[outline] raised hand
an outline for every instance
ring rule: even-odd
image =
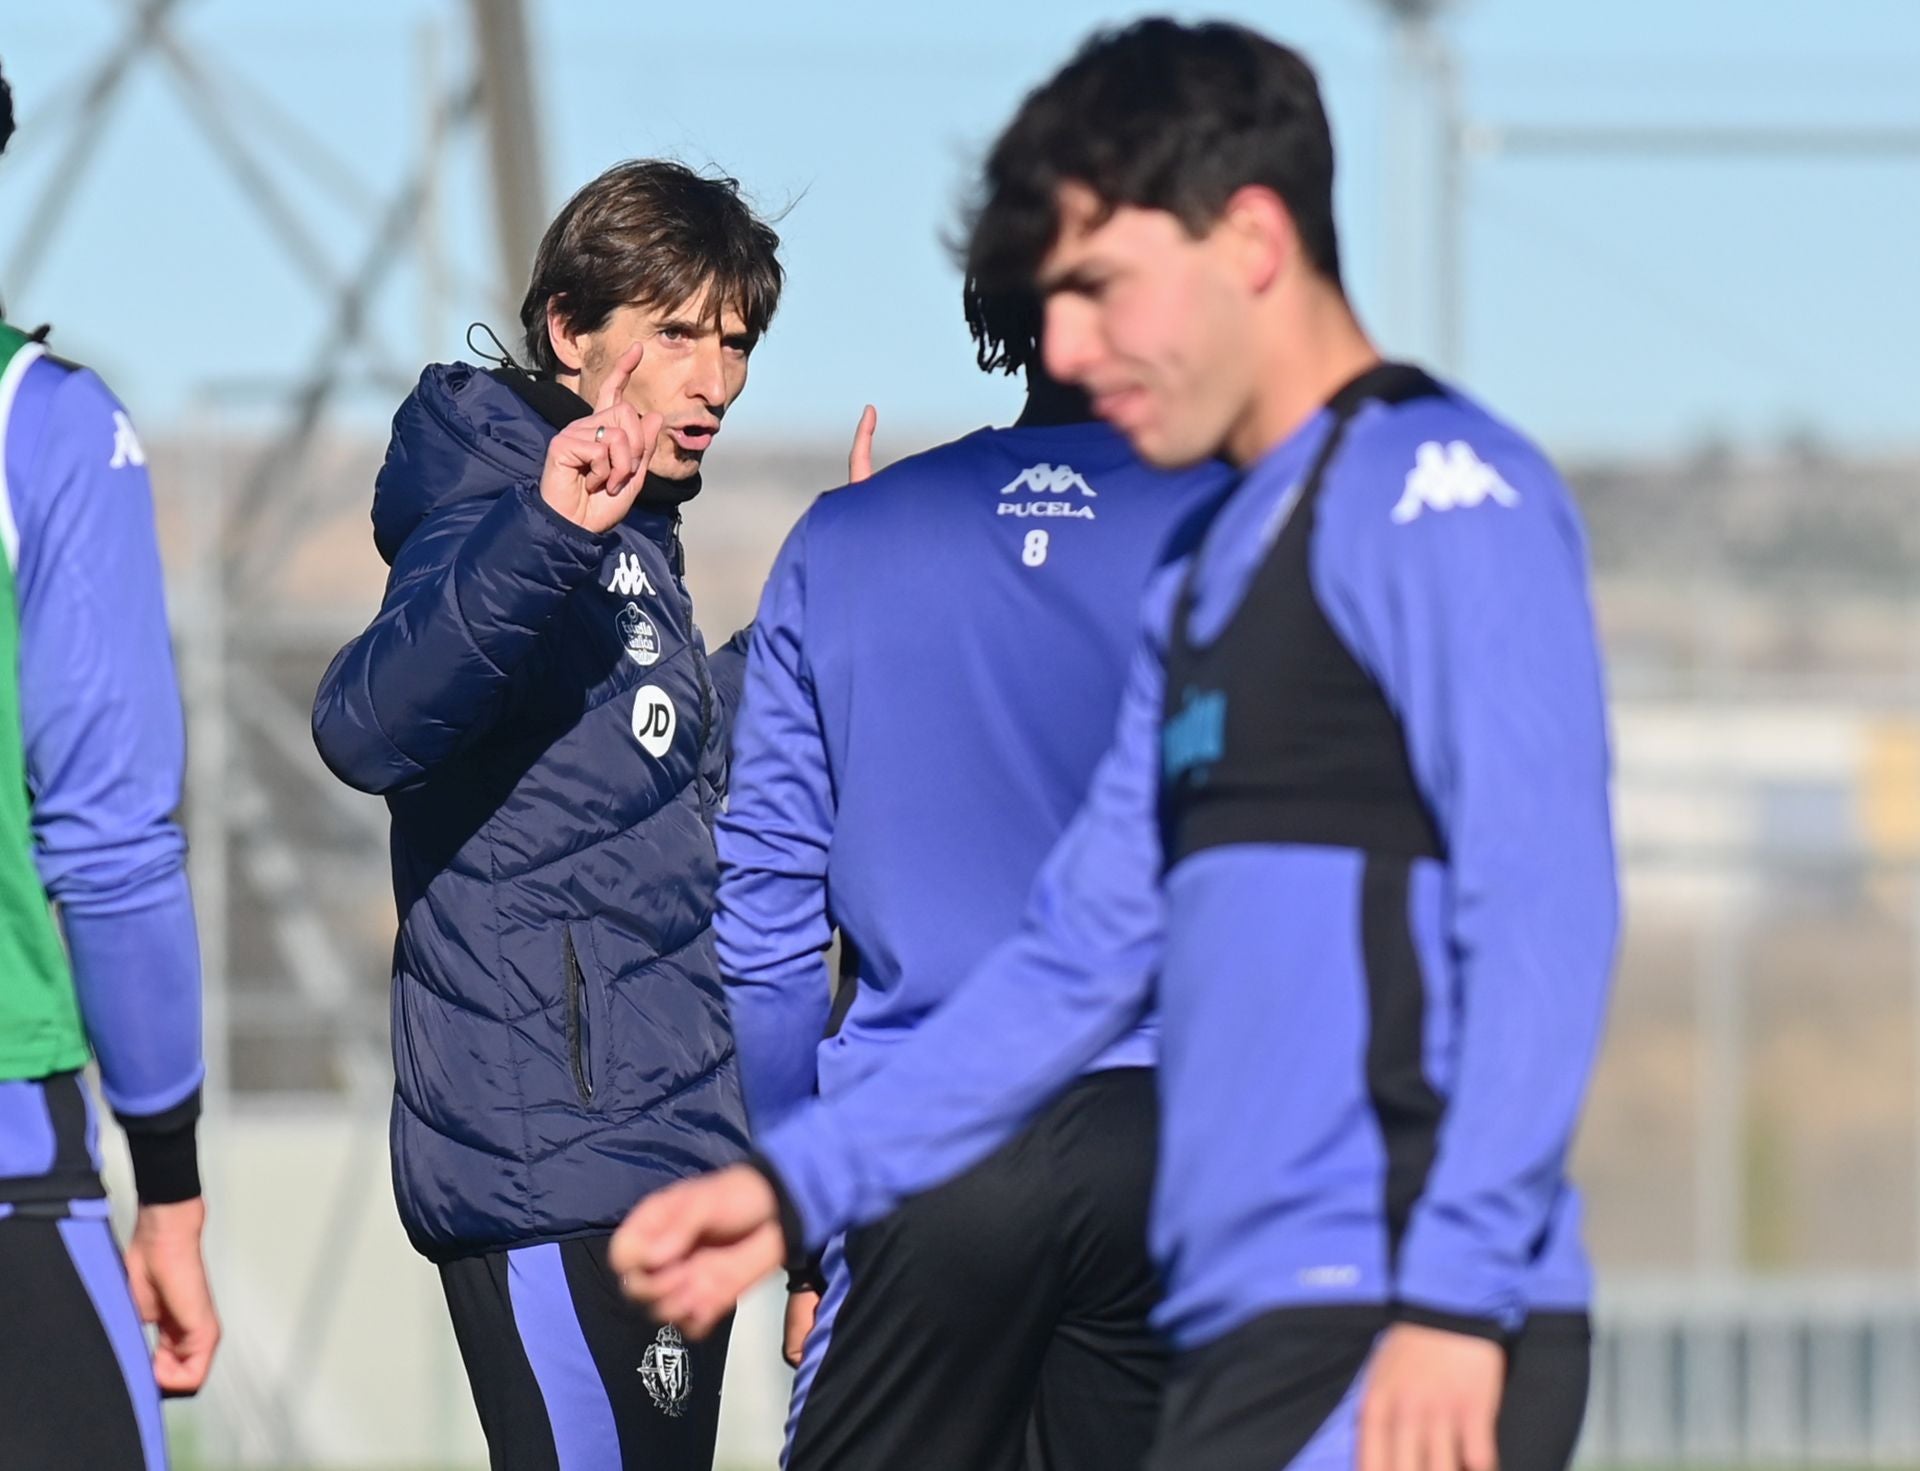
[[[848,483],[858,483],[872,476],[872,442],[877,422],[876,408],[870,404],[865,407],[858,423],[849,457],[848,474]]]
[[[662,427],[662,415],[650,413],[643,416],[623,399],[626,388],[643,355],[643,345],[637,341],[624,352],[601,388],[594,413],[560,430],[550,443],[538,493],[554,511],[572,523],[598,535],[623,520],[641,491]]]

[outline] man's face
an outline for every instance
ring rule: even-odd
[[[1085,185],[1069,182],[1058,190],[1060,231],[1038,271],[1038,284],[1046,304],[1043,356],[1050,375],[1087,391],[1097,413],[1124,434],[1144,460],[1165,467],[1191,464],[1220,452],[1253,398],[1256,337],[1250,291],[1218,229],[1196,241],[1172,213],[1123,205],[1101,220],[1099,199]]]
[[[659,412],[665,420],[650,472],[672,480],[694,476],[727,411],[744,389],[754,341],[738,311],[729,306],[715,319],[705,291],[670,311],[629,305],[618,309],[598,331],[571,339],[582,362],[578,393],[590,403],[596,403],[605,378],[627,348],[636,341],[643,344],[643,357],[630,379],[624,398],[640,413]]]

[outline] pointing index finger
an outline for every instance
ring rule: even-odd
[[[602,386],[595,407],[600,413],[610,409],[622,401],[631,376],[642,359],[644,350],[642,342],[634,341],[616,361],[612,370]]]
[[[872,442],[878,416],[873,405],[868,404],[864,409],[857,426],[853,443],[849,456],[848,483],[858,483],[872,476]]]

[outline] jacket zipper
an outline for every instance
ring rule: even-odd
[[[703,781],[704,762],[712,726],[713,689],[704,658],[697,665],[700,688],[699,744],[696,748],[696,781]],[[679,532],[680,520],[676,514],[670,534],[668,549],[669,566],[681,594],[690,631],[693,627],[693,608],[684,581],[685,555]]]
[[[590,1043],[590,1021],[586,983],[570,925],[563,927],[563,953],[566,987],[566,1032],[573,1080],[582,1102],[592,1103],[594,1089],[591,1073],[587,1060]]]
[[[668,554],[669,568],[684,597],[686,593],[684,580],[685,566],[685,555],[679,532],[680,520],[676,513],[669,535]]]
[[[712,723],[713,689],[705,659],[698,660],[698,671],[700,687],[700,738],[696,758],[696,777],[703,776]]]

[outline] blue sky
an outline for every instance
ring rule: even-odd
[[[599,0],[532,0],[542,140],[552,202],[616,158],[657,152],[724,166],[782,221],[791,288],[736,421],[742,437],[841,436],[868,398],[883,411],[883,453],[1011,414],[1017,393],[974,372],[957,307],[957,279],[940,243],[974,159],[1020,98],[1091,29],[1147,10],[1071,0],[664,7]],[[1866,161],[1516,158],[1477,158],[1466,171],[1461,378],[1481,397],[1563,451],[1662,451],[1714,436],[1763,444],[1806,431],[1858,449],[1920,446],[1913,245],[1920,237],[1920,157]],[[303,375],[325,339],[325,312],[192,124],[178,89],[151,60],[134,76],[43,264],[25,283],[8,279],[27,217],[64,144],[59,101],[126,22],[121,0],[72,0],[8,17],[0,49],[28,129],[0,168],[0,285],[15,320],[56,322],[62,350],[100,366],[151,428],[178,423],[220,383],[224,414],[260,413],[260,385]],[[1485,124],[1920,126],[1920,5],[1902,0],[1633,0],[1456,0],[1445,16],[1468,117]],[[323,7],[240,0],[183,0],[174,31],[224,90],[235,77],[296,115],[383,198],[403,179],[420,144],[423,33],[437,29],[443,73],[466,69],[465,7],[446,0],[335,0]],[[1244,18],[1301,47],[1320,68],[1336,130],[1348,282],[1389,352],[1431,354],[1432,212],[1403,162],[1411,134],[1385,25],[1367,0],[1276,0],[1173,11]],[[495,269],[480,153],[471,143],[454,151],[437,219],[451,288],[430,313],[416,262],[404,262],[374,304],[382,335],[405,367],[460,354],[466,322],[498,313],[482,294]],[[372,227],[264,145],[260,153],[339,271],[365,251]],[[368,389],[350,399],[348,416],[373,425],[391,412],[391,393]],[[258,112],[234,112],[246,139],[270,142]]]

